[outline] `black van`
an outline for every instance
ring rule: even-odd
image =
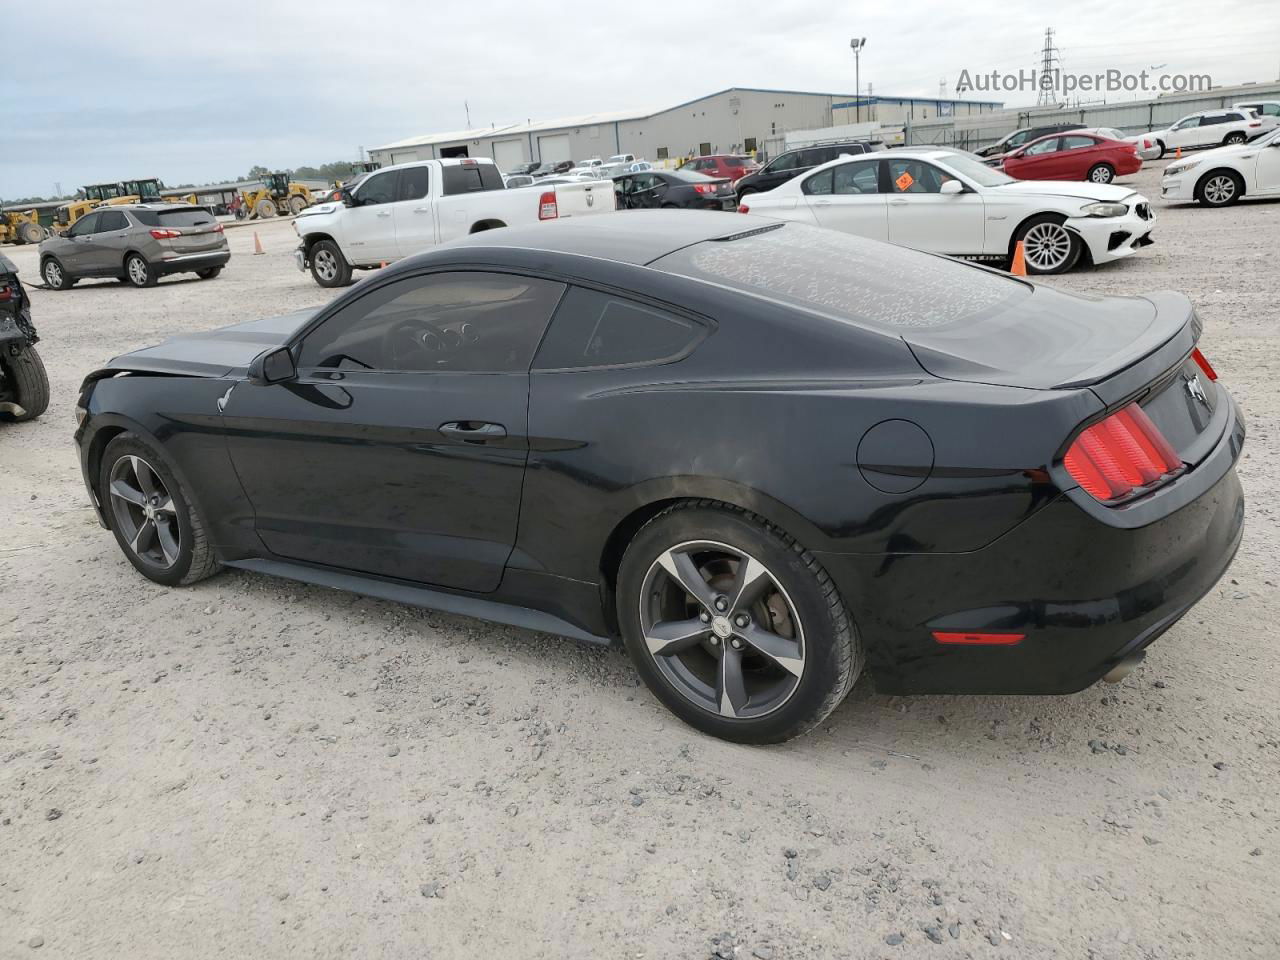
[[[742,177],[735,184],[738,197],[757,192],[769,191],[808,170],[826,163],[843,155],[852,155],[872,152],[881,146],[870,141],[850,141],[840,143],[817,145],[784,152],[757,171]]]

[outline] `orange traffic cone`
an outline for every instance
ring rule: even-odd
[[[1180,146],[1176,148],[1175,159],[1181,159],[1182,153],[1181,147]]]
[[[254,235],[254,255],[262,255],[266,253],[261,243],[258,233],[255,230]]]
[[[1027,276],[1025,260],[1024,245],[1023,241],[1019,240],[1016,245],[1015,250],[1010,269],[1011,275],[1018,276]]]

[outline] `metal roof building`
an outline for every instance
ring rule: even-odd
[[[860,102],[863,119],[879,119],[882,123],[901,124],[900,115],[967,115],[1001,109],[1002,103],[918,98],[864,97],[859,101],[849,95],[802,91],[733,87],[667,108],[602,112],[538,122],[517,123],[412,137],[370,149],[370,158],[388,164],[455,156],[492,157],[504,171],[523,161],[554,162],[629,153],[652,160],[722,152],[750,153],[792,129],[811,129],[852,121]],[[872,108],[884,115],[870,118],[866,115]]]

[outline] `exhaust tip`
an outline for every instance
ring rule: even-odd
[[[1145,651],[1139,651],[1123,659],[1107,673],[1101,679],[1108,683],[1118,683],[1125,679],[1145,658]]]

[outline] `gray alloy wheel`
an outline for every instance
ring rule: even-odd
[[[1224,145],[1233,145],[1243,143],[1246,141],[1246,137],[1244,133],[1239,131],[1235,131],[1228,134],[1223,141]]]
[[[1202,200],[1209,206],[1224,206],[1231,203],[1238,197],[1238,185],[1234,177],[1226,173],[1218,173],[1211,176],[1201,184],[1200,192]]]
[[[59,261],[51,257],[45,261],[42,272],[46,285],[57,290],[65,289],[67,285],[65,273]]]
[[[128,280],[134,287],[148,287],[156,285],[157,279],[154,272],[141,255],[135,253],[126,258],[125,271]]]
[[[1033,224],[1022,237],[1025,258],[1028,268],[1040,273],[1050,273],[1059,272],[1069,266],[1075,246],[1075,240],[1070,231],[1062,224],[1047,220]]]
[[[162,571],[172,568],[180,556],[181,530],[173,500],[160,474],[143,458],[131,454],[120,457],[110,469],[108,493],[114,524],[133,555],[144,564]]]
[[[1106,184],[1111,183],[1115,176],[1113,168],[1106,164],[1098,164],[1089,171],[1088,179],[1092,182],[1102,184]]]
[[[335,254],[330,250],[326,248],[317,251],[312,258],[317,277],[323,281],[329,283],[336,281],[339,273],[339,268]]]
[[[657,668],[681,695],[706,712],[728,718],[749,719],[766,716],[784,705],[797,688],[805,666],[805,632],[794,604],[776,577],[760,561],[737,548],[714,541],[690,541],[669,548],[652,563],[642,583],[639,616],[644,642]]]

